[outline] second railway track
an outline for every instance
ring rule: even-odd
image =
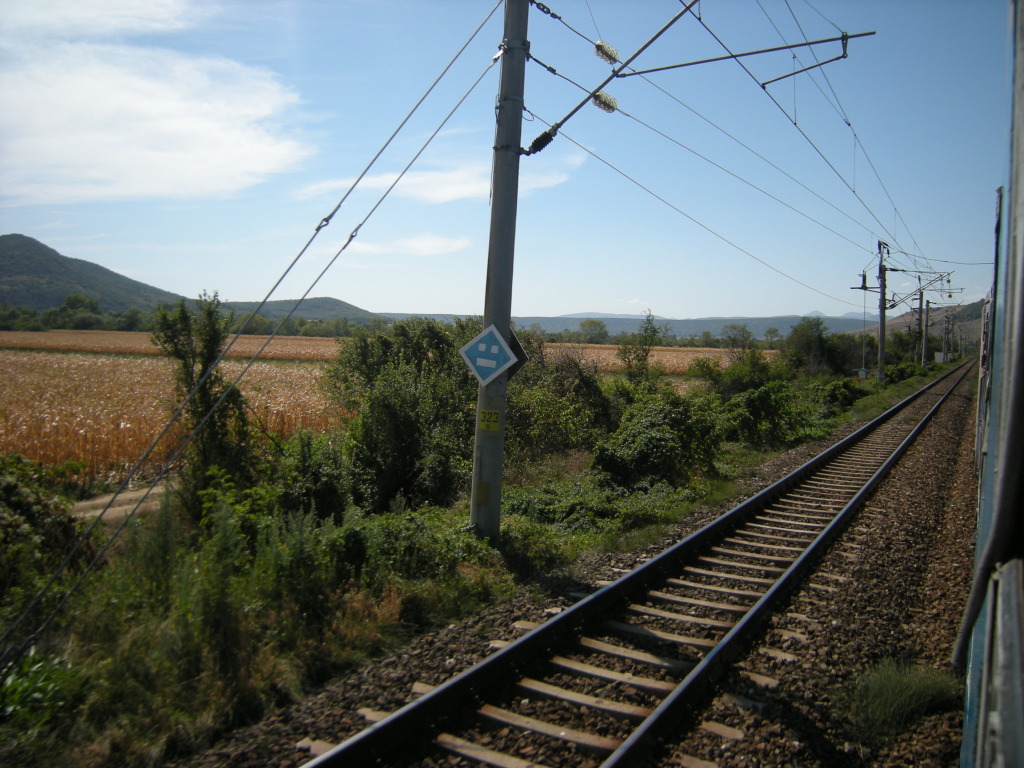
[[[391,714],[364,712],[372,726],[307,765],[314,766],[456,764],[507,766],[634,766],[698,704],[706,687],[747,644],[881,478],[924,423],[922,419],[955,384],[940,380],[691,536],[563,612],[441,686],[422,690],[420,699]]]

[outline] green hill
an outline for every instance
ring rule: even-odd
[[[126,277],[99,265],[63,255],[33,238],[18,234],[0,235],[0,304],[29,308],[40,312],[61,306],[66,296],[76,294],[96,300],[104,312],[123,312],[133,307],[146,311],[154,310],[159,304],[176,305],[183,297]],[[334,298],[312,298],[304,301],[294,315],[310,320],[332,320],[336,319],[365,320],[378,317],[372,313]],[[262,316],[273,319],[284,318],[294,305],[293,299],[267,302],[261,311]],[[240,315],[254,311],[259,302],[226,302],[225,306],[233,309]]]
[[[370,320],[380,316],[340,300],[327,297],[319,297],[305,299],[293,315],[313,321],[343,318],[350,320]],[[272,320],[285,318],[295,305],[295,300],[268,301],[260,311],[260,315]],[[234,310],[240,316],[255,311],[260,302],[233,302],[225,302],[225,306]]]
[[[18,234],[0,235],[0,303],[30,308],[40,312],[60,306],[67,295],[78,294],[98,301],[103,312],[123,312],[133,307],[150,311],[160,304],[176,304],[182,297],[128,278],[104,267],[82,260],[64,256],[33,238]]]

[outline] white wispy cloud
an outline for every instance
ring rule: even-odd
[[[180,30],[192,25],[215,12],[215,3],[199,4],[192,0],[93,0],[86,2],[79,0],[33,0],[29,2],[8,3],[0,12],[6,36],[56,37],[66,39],[87,36],[100,36]]]
[[[365,242],[358,240],[353,241],[347,251],[357,254],[372,255],[392,255],[422,257],[444,255],[464,250],[472,245],[472,241],[468,238],[462,237],[446,237],[429,232],[425,232],[406,238],[401,238],[388,242]]]
[[[472,163],[453,167],[445,170],[408,171],[395,188],[394,195],[428,203],[444,203],[462,199],[487,198],[490,189],[489,167],[484,164]],[[343,192],[352,185],[355,179],[333,179],[306,186],[294,193],[297,199],[302,200],[323,195]],[[365,176],[358,186],[361,190],[382,191],[391,187],[399,176],[397,172]]]
[[[394,189],[394,195],[430,204],[437,204],[468,199],[487,199],[490,194],[490,182],[491,166],[485,162],[452,164],[449,168],[407,172]],[[567,182],[571,177],[572,172],[584,162],[584,156],[577,155],[562,158],[556,169],[543,172],[536,172],[529,168],[524,168],[520,176],[520,194],[527,194],[536,190],[554,187]],[[336,179],[309,185],[295,192],[297,199],[302,200],[323,195],[343,192],[351,186],[355,179]],[[366,176],[360,183],[360,189],[382,191],[392,186],[398,177],[397,172]]]
[[[43,4],[54,13],[67,11],[67,16],[51,24],[33,3],[20,4],[13,14],[4,10],[0,50],[4,63],[0,75],[0,195],[14,204],[54,203],[151,198],[194,198],[230,194],[296,165],[311,150],[275,130],[274,120],[299,100],[274,74],[223,58],[188,55],[170,50],[119,43],[84,41],[76,37],[155,30],[172,31],[189,23],[181,17],[193,7],[182,0],[164,0],[153,4],[123,0],[98,4],[50,2]]]

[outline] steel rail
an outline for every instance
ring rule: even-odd
[[[936,386],[964,368],[960,367],[943,375],[776,482],[629,573],[583,599],[465,671],[305,764],[305,768],[318,768],[376,764],[408,750],[411,744],[429,742],[450,722],[470,706],[482,704],[481,692],[505,681],[536,659],[551,655],[557,647],[574,639],[584,625],[599,617],[624,609],[634,597],[652,584],[679,574],[679,565],[709,543],[717,541],[789,491],[827,462],[883,425]],[[796,579],[808,570],[825,546],[831,542],[944,401],[966,375],[966,370],[893,453],[805,550],[712,649],[693,668],[677,686],[602,764],[602,768],[634,765],[685,715],[686,711],[754,633],[776,603],[787,594]]]
[[[914,395],[914,399],[944,379],[964,368],[962,374],[863,486],[778,580],[681,682],[677,687],[613,754],[601,764],[601,768],[614,768],[637,765],[666,733],[684,717],[691,704],[718,675],[728,660],[735,656],[757,631],[774,608],[786,598],[793,587],[814,565],[827,547],[842,531],[851,517],[856,513],[914,441],[943,404],[970,371],[970,367],[960,366]]]

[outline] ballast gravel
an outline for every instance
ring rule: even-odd
[[[848,702],[859,675],[888,659],[946,670],[970,584],[977,489],[974,467],[974,400],[962,384],[943,411],[928,427],[820,565],[809,586],[795,593],[785,614],[775,618],[765,642],[794,658],[781,661],[753,647],[739,667],[778,680],[775,688],[765,688],[734,672],[721,680],[700,717],[729,727],[727,738],[708,728],[662,749],[651,765],[777,766],[957,766],[963,721],[958,709],[930,714],[887,742],[868,744],[854,738]],[[490,641],[518,638],[517,621],[539,622],[572,603],[580,590],[617,577],[799,466],[843,435],[831,439],[798,447],[740,475],[740,496],[715,508],[702,508],[678,525],[661,541],[634,552],[605,554],[576,563],[568,574],[553,577],[540,597],[536,589],[454,624],[418,636],[399,650],[324,688],[320,693],[248,727],[229,733],[208,751],[171,764],[174,768],[288,768],[306,763],[317,746],[339,743],[367,726],[362,710],[390,712],[412,700],[414,683],[437,685],[491,653]],[[566,753],[566,765],[587,765],[589,760]],[[424,765],[458,765],[439,757],[425,761]],[[558,755],[544,754],[545,763],[558,767]],[[782,629],[801,637],[779,636]]]

